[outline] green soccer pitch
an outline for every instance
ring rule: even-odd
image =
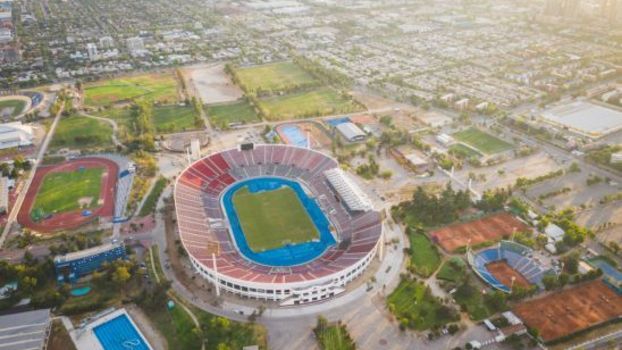
[[[319,232],[293,189],[286,187],[271,191],[255,193],[251,193],[247,186],[237,190],[234,194],[232,200],[245,237],[250,249],[255,252],[279,248],[286,244],[294,244],[312,241],[319,238]]]

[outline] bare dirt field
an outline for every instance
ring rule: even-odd
[[[225,72],[223,63],[218,65],[205,65],[189,67],[183,71],[189,83],[187,88],[193,89],[196,95],[206,104],[229,102],[235,101],[243,96],[243,92],[238,86],[233,83]]]
[[[538,329],[543,340],[547,342],[567,336],[587,328],[595,326],[618,317],[622,314],[622,297],[598,279],[569,289],[547,295],[542,298],[531,300],[518,305],[513,310],[528,326]]]
[[[508,237],[515,231],[528,231],[529,227],[508,213],[498,213],[477,220],[459,224],[450,225],[435,231],[431,232],[431,238],[446,251],[451,252],[470,243],[471,247],[482,243],[500,240],[501,238]]]
[[[500,282],[509,288],[513,287],[512,286],[512,279],[514,276],[514,285],[520,286],[526,288],[530,286],[529,282],[524,276],[514,269],[504,261],[495,261],[486,265],[486,269]]]

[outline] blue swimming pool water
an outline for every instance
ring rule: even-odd
[[[91,287],[89,286],[85,286],[83,287],[75,288],[70,291],[70,294],[73,296],[77,296],[77,297],[86,295],[87,294],[91,291]]]
[[[294,181],[271,177],[264,177],[247,180],[237,183],[228,189],[223,196],[223,205],[230,223],[232,232],[239,251],[248,259],[263,265],[274,266],[291,266],[303,264],[317,258],[336,242],[329,229],[330,223],[315,200],[307,196],[300,184]],[[319,241],[287,245],[282,247],[261,252],[254,252],[249,248],[232,201],[233,194],[241,188],[246,187],[253,193],[264,191],[270,191],[278,189],[286,185],[293,189],[309,215],[319,232]]]
[[[93,330],[97,338],[105,350],[152,350],[141,336],[125,314],[122,314],[94,328]]]
[[[287,139],[288,143],[301,147],[307,147],[307,138],[299,127],[295,125],[287,124],[288,125],[283,125],[279,127],[279,131],[283,133]]]

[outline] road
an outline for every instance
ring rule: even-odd
[[[16,219],[32,181],[36,172],[37,168],[41,162],[45,154],[53,136],[64,109],[64,104],[62,104],[50,127],[50,128],[41,145],[34,164],[23,186],[21,191],[17,197],[15,202],[8,216],[6,224],[0,237],[0,248],[3,246],[7,236],[11,229]]]

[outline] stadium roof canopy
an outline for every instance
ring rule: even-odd
[[[335,189],[351,211],[368,211],[373,209],[372,203],[364,192],[339,168],[335,168],[328,170],[324,173],[332,187]]]
[[[44,348],[48,334],[48,328],[51,320],[49,308],[48,309],[37,310],[0,316],[0,349],[5,350],[38,350]]]

